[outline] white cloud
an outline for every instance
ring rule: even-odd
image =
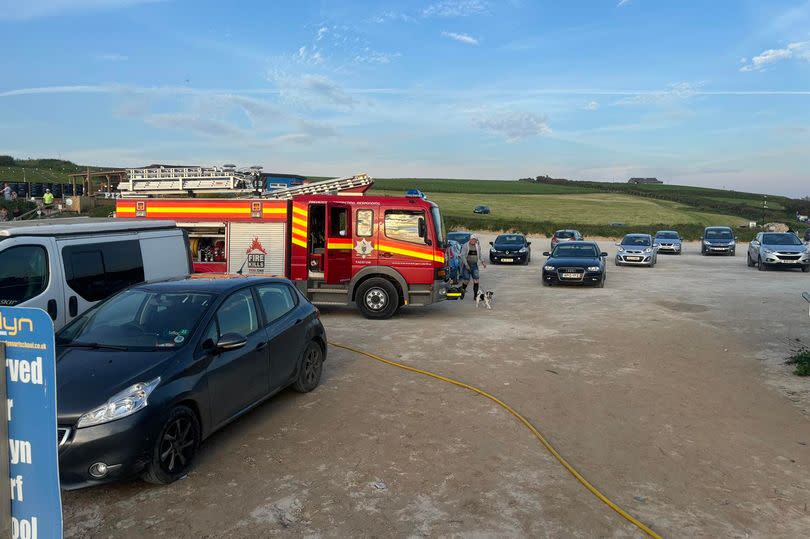
[[[751,59],[750,63],[745,63],[739,70],[743,72],[761,71],[773,64],[785,60],[794,59],[810,61],[810,41],[796,42],[788,44],[785,48],[779,49],[769,49],[764,51]]]
[[[619,0],[617,7],[621,7],[628,4],[632,0]]]
[[[43,17],[62,15],[74,15],[78,13],[124,8],[140,4],[163,2],[163,0],[28,0],[24,1],[14,0],[1,0],[0,5],[0,20],[22,20]]]
[[[327,26],[323,26],[318,29],[316,40],[319,41],[323,39],[323,38],[329,30]]]
[[[301,77],[291,77],[284,75],[274,75],[273,79],[279,89],[282,96],[288,101],[302,105],[317,106],[325,105],[343,107],[352,107],[357,102],[342,87],[327,77],[314,74],[308,74]]]
[[[473,45],[479,45],[479,40],[467,34],[462,33],[448,32],[442,32],[442,36],[447,37],[454,40],[464,44]]]
[[[585,106],[586,110],[593,111],[595,111],[599,109],[600,105],[597,101],[591,101]]]
[[[442,0],[428,6],[422,10],[422,16],[427,17],[462,17],[481,14],[485,13],[488,8],[488,4],[482,0]]]
[[[148,115],[145,119],[147,123],[156,127],[173,129],[211,137],[243,137],[247,135],[245,131],[236,127],[231,124],[206,117],[201,115],[197,115],[186,113],[160,113]]]
[[[372,50],[366,47],[363,51],[355,56],[354,60],[359,63],[378,64],[389,64],[392,60],[401,56],[399,53],[388,53]]]
[[[690,98],[703,93],[699,91],[702,84],[694,84],[686,82],[672,84],[665,90],[640,92],[623,98],[616,102],[617,105],[654,105],[671,103]]]
[[[519,140],[534,136],[551,134],[551,129],[546,116],[533,113],[525,112],[510,111],[498,113],[474,120],[474,124],[479,128],[488,130],[503,134],[507,137],[507,142],[515,142]]]

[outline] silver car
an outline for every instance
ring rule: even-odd
[[[617,246],[617,251],[615,261],[615,266],[626,265],[638,265],[654,267],[657,262],[657,249],[650,234],[627,234]]]
[[[656,232],[654,239],[655,241],[655,245],[660,253],[671,253],[680,255],[682,251],[682,239],[677,231],[665,230]]]
[[[805,244],[793,233],[760,232],[749,244],[747,258],[747,263],[749,267],[757,266],[761,272],[771,267],[778,267],[801,268],[803,272],[810,272],[810,248]]]

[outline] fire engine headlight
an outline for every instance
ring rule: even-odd
[[[146,407],[148,403],[148,397],[161,381],[160,376],[148,382],[135,384],[113,396],[103,405],[81,416],[77,424],[77,428],[93,426],[109,422],[129,416]]]

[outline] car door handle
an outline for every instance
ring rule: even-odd
[[[77,314],[78,309],[77,298],[76,296],[72,296],[69,298],[69,302],[68,306],[69,310],[69,315],[74,318]]]
[[[267,347],[268,343],[269,342],[266,341],[258,343],[255,349],[257,351],[262,350]]]
[[[56,320],[58,314],[58,310],[57,303],[55,299],[50,299],[47,303],[47,311],[52,320]]]

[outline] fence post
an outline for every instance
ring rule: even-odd
[[[5,344],[0,341],[0,538],[6,538],[11,537],[11,506],[9,474],[9,460],[7,394],[5,358]]]

